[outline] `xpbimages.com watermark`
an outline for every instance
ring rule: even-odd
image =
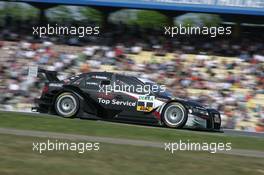
[[[179,26],[165,26],[164,29],[164,35],[167,35],[171,37],[174,37],[178,35],[205,35],[209,36],[213,38],[218,36],[219,35],[231,35],[232,33],[232,29],[230,26],[226,27],[210,27],[202,26],[204,27],[194,26],[189,26],[191,25],[184,26],[180,24]]]
[[[48,24],[44,26],[34,26],[32,27],[33,31],[33,35],[41,37],[45,36],[54,35],[70,35],[75,36],[81,38],[86,36],[95,35],[99,35],[100,33],[100,27],[98,26],[93,27],[91,26],[77,26],[79,27],[73,26],[66,26],[52,25]]]
[[[99,151],[100,149],[100,143],[96,142],[63,142],[56,140],[55,141],[51,140],[47,140],[46,142],[33,142],[32,145],[32,150],[41,154],[41,153],[45,152],[54,151],[60,152],[61,151],[71,151],[76,152],[80,154],[82,154],[89,151]]]
[[[99,92],[101,93],[105,93],[107,96],[109,93],[116,92],[124,92],[135,93],[144,94],[148,95],[152,93],[151,92],[157,93],[157,92],[161,93],[166,91],[166,87],[165,85],[151,84],[140,84],[134,85],[122,84],[118,84],[114,82],[113,84],[105,85],[99,85]]]
[[[213,142],[209,143],[205,142],[190,142],[188,139],[186,143],[185,141],[179,140],[179,142],[172,142],[164,143],[164,150],[167,151],[171,152],[172,154],[176,152],[177,151],[203,151],[213,153],[215,153],[223,151],[228,151],[232,150],[232,145],[230,142],[226,143],[218,142],[219,143]]]

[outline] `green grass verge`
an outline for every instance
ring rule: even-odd
[[[175,154],[171,154],[162,149],[131,146],[124,145],[100,144],[100,150],[96,152],[94,151],[81,154],[70,151],[60,151],[45,152],[41,154],[35,151],[32,151],[32,142],[46,142],[47,139],[6,135],[0,134],[0,153],[1,157],[0,162],[0,174],[7,175],[48,175],[104,175],[134,175],[138,174],[151,175],[161,175],[159,174],[170,175],[180,174],[189,175],[203,175],[208,174],[221,175],[225,174],[232,175],[260,175],[264,173],[264,159],[217,154],[213,154],[201,152],[178,152]],[[62,142],[64,140],[58,140]]]
[[[230,142],[232,143],[232,148],[248,149],[257,150],[264,150],[264,139],[262,138],[247,137],[241,136],[227,136],[221,133],[212,133],[191,131],[170,129],[166,129],[155,127],[142,127],[131,125],[119,124],[107,122],[75,119],[65,119],[57,117],[41,116],[38,115],[34,116],[26,114],[15,113],[5,112],[0,112],[0,127],[22,129],[31,130],[46,131],[66,133],[76,134],[80,134],[94,136],[101,136],[119,138],[137,139],[153,141],[164,142],[177,142],[180,140],[184,141],[197,142],[205,142],[209,143],[214,142],[221,142],[225,143]]]

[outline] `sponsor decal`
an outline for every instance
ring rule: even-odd
[[[108,78],[104,76],[101,76],[96,75],[92,76],[92,78],[101,79],[107,80]]]
[[[64,85],[60,83],[50,83],[49,86],[52,87],[62,87]]]
[[[97,86],[99,84],[95,82],[86,82],[86,85],[93,85]]]
[[[139,98],[137,104],[137,111],[149,112],[153,110],[154,103],[155,97],[155,96],[139,96]]]
[[[136,106],[136,102],[127,101],[112,99],[112,100],[100,98],[98,98],[98,102],[101,104],[108,105],[112,105],[125,106],[134,107]]]
[[[152,101],[152,103],[155,99],[155,96],[139,96],[139,101]]]
[[[100,98],[109,100],[114,99],[114,95],[112,94],[99,93],[98,95],[97,93],[97,98]]]

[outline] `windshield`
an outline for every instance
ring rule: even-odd
[[[150,85],[153,93],[160,97],[165,98],[172,98],[173,95],[172,94],[165,86],[162,86],[155,83],[150,82],[146,82],[145,84]]]
[[[167,89],[165,85],[160,85],[150,80],[146,79],[138,79],[146,85],[148,85],[153,93],[158,96],[162,98],[172,98],[173,96],[171,92]]]

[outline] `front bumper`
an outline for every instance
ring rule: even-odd
[[[220,130],[221,128],[221,116],[219,112],[215,110],[209,110],[209,119],[207,121],[207,128],[209,129],[213,129]]]
[[[221,117],[219,112],[215,110],[208,110],[208,114],[206,116],[204,115],[192,113],[188,113],[188,119],[185,128],[195,129],[210,130],[214,131],[219,131],[221,128]]]

